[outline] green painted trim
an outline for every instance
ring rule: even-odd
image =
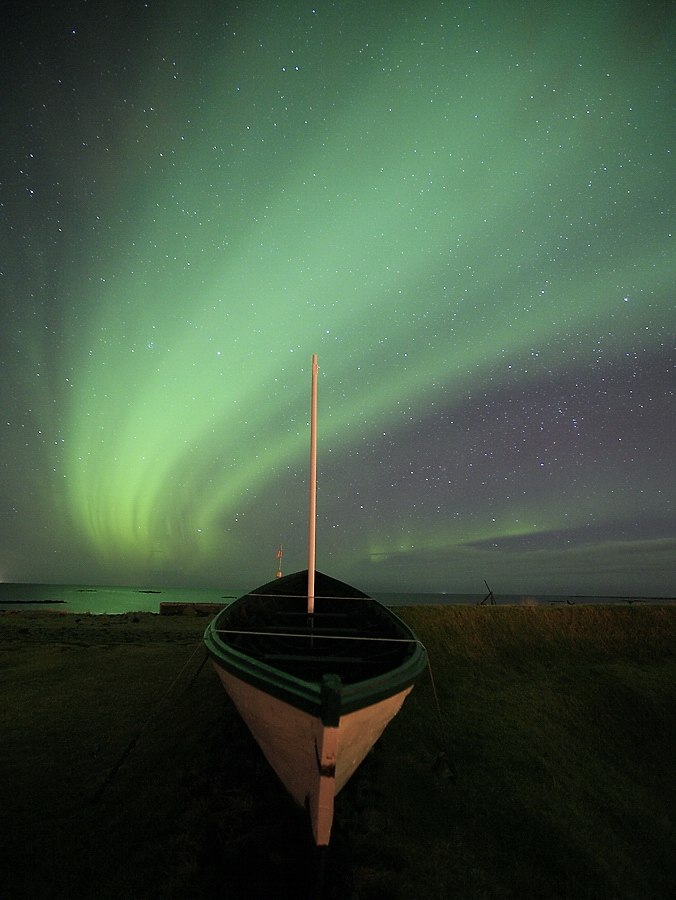
[[[340,677],[334,674],[325,674],[322,679],[321,692],[322,707],[321,718],[323,725],[327,727],[338,727],[341,713],[342,701],[342,685]]]
[[[246,683],[296,708],[319,718],[323,718],[322,685],[321,681],[306,681],[249,656],[230,646],[220,638],[217,632],[219,619],[227,616],[229,607],[215,618],[207,627],[204,638],[209,655],[215,664]],[[375,677],[351,684],[343,684],[339,700],[339,717],[382,701],[412,686],[427,667],[427,653],[410,628],[390,610],[383,607],[388,617],[395,619],[402,634],[416,641],[414,652],[395,669]],[[338,704],[334,699],[330,716],[334,721]],[[378,602],[361,594],[372,603]],[[258,589],[262,594],[265,589]]]

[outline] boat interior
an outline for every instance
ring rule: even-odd
[[[282,579],[264,586],[235,602],[219,615],[216,628],[219,638],[230,647],[294,676],[309,681],[318,681],[328,672],[339,675],[343,684],[354,683],[386,674],[403,663],[415,650],[415,640],[400,620],[379,603],[351,587],[326,576],[316,575],[314,614],[307,615],[307,594],[293,591],[307,583],[307,573],[298,573],[302,577],[288,576],[293,582]]]

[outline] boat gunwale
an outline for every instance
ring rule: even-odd
[[[219,636],[219,621],[241,603],[261,595],[253,591],[235,601],[217,615],[206,629],[204,640],[209,655],[215,664],[246,683],[312,715],[321,716],[321,680],[306,680],[267,663],[232,646]],[[377,609],[380,614],[406,636],[395,640],[414,644],[414,649],[398,666],[383,673],[357,681],[342,684],[341,716],[384,700],[412,686],[427,665],[427,654],[425,648],[406,623],[378,601],[360,592],[360,596],[337,599],[363,600]],[[247,632],[245,629],[223,629],[229,631]],[[385,638],[373,638],[374,641],[385,642]],[[346,634],[345,640],[356,639]]]

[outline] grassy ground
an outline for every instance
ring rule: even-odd
[[[422,607],[399,610],[429,649],[437,697],[426,675],[338,799],[331,847],[323,863],[313,848],[304,814],[289,800],[204,660],[201,638],[206,620],[193,617],[165,618],[143,613],[108,617],[26,612],[0,614],[1,683],[0,770],[1,897],[120,900],[211,898],[267,900],[314,897],[316,872],[325,864],[323,900],[522,898],[637,900],[672,898],[676,884],[676,606],[622,607]]]

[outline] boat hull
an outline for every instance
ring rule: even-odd
[[[313,716],[246,683],[214,663],[214,667],[225,689],[272,767],[295,801],[309,811],[315,842],[320,846],[329,844],[333,816],[334,798],[347,782],[391,720],[399,711],[412,686],[387,699],[340,717],[338,726],[326,726],[319,717]]]
[[[387,608],[349,586],[316,572],[316,613],[310,618],[298,606],[298,587],[307,576],[298,572],[246,595],[217,616],[205,633],[205,642],[220,680],[271,765],[293,798],[309,811],[316,843],[321,846],[329,843],[335,798],[400,708],[417,678],[426,667],[426,652],[411,630]]]

